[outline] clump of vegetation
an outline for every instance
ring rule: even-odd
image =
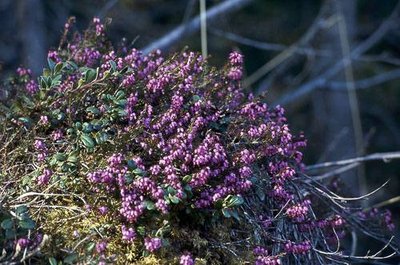
[[[82,34],[72,32],[73,20],[68,21],[59,49],[48,53],[48,66],[36,82],[28,69],[20,68],[9,84],[16,92],[15,98],[2,107],[1,142],[1,182],[8,188],[2,200],[0,243],[4,250],[3,260],[16,261],[32,259],[48,259],[50,263],[119,264],[315,264],[349,260],[351,255],[333,250],[342,250],[340,242],[346,231],[358,228],[383,241],[387,238],[377,230],[367,230],[363,221],[372,218],[381,219],[381,213],[365,212],[343,205],[346,201],[302,173],[302,149],[305,145],[304,137],[291,135],[282,107],[271,108],[241,89],[243,56],[237,52],[232,52],[224,69],[213,68],[198,54],[186,51],[164,58],[158,50],[146,56],[136,49],[129,49],[123,44],[115,48],[106,40],[105,25],[95,18],[92,25]],[[388,214],[383,219],[392,228]]]

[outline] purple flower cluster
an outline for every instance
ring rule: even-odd
[[[307,252],[311,249],[311,245],[309,241],[305,241],[300,243],[295,243],[291,241],[289,241],[284,244],[284,250],[288,253],[299,254],[303,254]]]
[[[185,253],[187,254],[183,254],[180,258],[180,263],[178,264],[183,265],[194,265],[195,263],[195,262],[191,254],[189,253]]]
[[[37,182],[40,185],[47,185],[49,183],[50,179],[53,174],[53,172],[49,169],[44,169],[43,174],[39,176],[38,175]]]
[[[383,215],[384,219],[384,223],[389,231],[393,231],[395,228],[395,227],[392,217],[392,213],[388,210],[386,210]]]
[[[21,248],[25,248],[28,247],[31,243],[32,242],[28,239],[24,237],[20,238],[17,241],[17,246],[18,244]]]
[[[162,244],[162,243],[161,239],[156,237],[154,238],[146,237],[144,240],[144,244],[147,251],[152,252],[154,252],[160,248],[161,248]]]
[[[37,82],[32,79],[32,72],[30,69],[22,68],[24,67],[19,67],[16,71],[20,81],[25,85],[25,87],[26,91],[30,94],[35,94],[39,89]]]
[[[267,250],[261,247],[257,247],[253,250],[255,257],[256,255],[255,265],[281,265],[282,263],[281,259],[277,256],[273,256],[269,255]]]
[[[297,222],[301,222],[305,220],[306,220],[309,209],[311,202],[310,200],[305,200],[303,202],[290,207],[286,210],[286,215],[291,219]]]
[[[314,198],[301,181],[303,164],[301,149],[307,144],[303,136],[293,135],[286,122],[283,108],[279,106],[272,108],[251,95],[245,95],[240,82],[243,75],[243,56],[237,52],[232,52],[223,70],[211,69],[203,57],[193,52],[183,52],[165,59],[158,50],[146,55],[135,49],[114,50],[105,39],[105,27],[98,18],[93,18],[91,30],[82,35],[76,34],[63,50],[49,52],[48,58],[55,62],[73,63],[62,68],[61,83],[54,89],[66,96],[55,99],[43,113],[35,116],[44,135],[49,134],[51,138],[37,137],[34,146],[38,160],[49,165],[40,165],[44,172],[36,179],[39,185],[48,185],[53,172],[62,173],[52,167],[47,153],[63,153],[70,149],[68,143],[74,143],[74,151],[80,159],[60,156],[60,165],[76,164],[78,175],[83,172],[90,187],[87,191],[96,199],[89,198],[86,211],[106,217],[116,217],[117,227],[121,227],[122,245],[143,242],[142,248],[152,253],[165,246],[162,240],[167,234],[160,233],[173,222],[173,229],[192,219],[185,217],[195,212],[192,226],[203,228],[198,219],[233,217],[232,224],[246,215],[246,221],[254,217],[256,226],[272,237],[253,240],[254,244],[265,245],[254,249],[254,260],[257,265],[274,265],[295,259],[304,259],[307,252],[312,251],[312,246],[321,247],[313,239],[312,229],[318,228],[327,240],[334,239],[333,230],[340,236],[346,223],[342,217],[331,213],[311,214]],[[17,72],[28,92],[33,95],[38,89],[28,69],[19,68]],[[180,265],[194,265],[193,255],[179,249],[183,254],[180,258]],[[53,112],[55,107],[69,118],[59,122],[52,116],[44,115]],[[106,240],[96,243],[96,252],[104,257],[107,247]],[[381,216],[388,229],[395,228],[389,212]],[[296,243],[277,236],[283,231],[288,233],[285,238],[296,239]],[[85,80],[89,69],[97,74],[89,81]],[[188,250],[192,241],[177,246]],[[82,171],[81,161],[89,171]],[[83,139],[87,139],[87,146],[82,146]],[[70,22],[65,25],[68,31],[71,26]],[[84,102],[73,102],[80,97]],[[245,207],[250,207],[252,211],[244,211]]]
[[[46,144],[41,140],[35,140],[34,145],[35,148],[38,153],[37,156],[38,161],[44,161],[48,155],[48,150]]]
[[[101,242],[97,242],[96,245],[96,252],[100,254],[103,253],[104,253],[105,249],[106,251],[107,246],[107,242],[103,241],[99,241]]]
[[[136,233],[134,229],[135,228],[129,227],[129,228],[124,225],[122,225],[122,239],[128,242],[134,242],[132,241],[136,239]]]

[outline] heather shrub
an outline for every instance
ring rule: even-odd
[[[0,244],[4,250],[2,260],[15,261],[33,259],[47,260],[52,264],[62,263],[105,264],[324,264],[354,259],[341,243],[348,231],[358,230],[384,242],[388,239],[382,227],[394,228],[389,213],[381,213],[374,210],[363,211],[351,201],[336,194],[303,173],[301,148],[305,146],[304,137],[292,135],[281,107],[271,108],[243,90],[241,84],[243,56],[233,51],[222,69],[213,68],[198,53],[185,51],[164,58],[159,51],[146,55],[121,43],[115,47],[106,39],[105,26],[95,18],[92,24],[83,34],[72,32],[73,20],[67,22],[59,49],[48,52],[48,66],[36,82],[28,69],[20,68],[8,84],[16,93],[13,99],[1,106],[2,155],[1,182],[7,189],[2,199]]]

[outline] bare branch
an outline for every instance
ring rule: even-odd
[[[396,69],[391,71],[380,74],[354,82],[354,88],[357,89],[365,89],[379,85],[383,83],[398,79],[400,79],[400,69]],[[330,89],[339,90],[345,90],[346,88],[346,82],[341,82],[335,81],[337,82],[330,82],[328,85]]]
[[[356,48],[352,50],[348,58],[344,58],[331,67],[317,78],[293,90],[288,93],[280,98],[277,102],[277,104],[285,105],[311,92],[317,88],[326,85],[327,81],[350,63],[350,61],[360,56],[377,43],[391,30],[397,27],[398,23],[400,7],[400,1],[399,1],[393,11],[391,15],[380,25],[376,31],[363,42],[356,47]]]
[[[327,9],[327,5],[323,5],[318,15],[312,24],[308,29],[306,33],[296,42],[273,58],[247,78],[243,82],[245,87],[250,86],[277,66],[288,59],[295,53],[298,48],[303,46],[311,40],[322,27],[325,27],[330,24],[329,21],[331,21],[332,17],[327,19],[323,18]],[[335,18],[332,19],[335,21]]]
[[[187,36],[199,30],[200,26],[200,16],[196,16],[187,24],[179,26],[165,35],[159,39],[151,43],[142,49],[143,53],[147,54],[156,49],[165,50],[171,46],[179,41],[182,37]],[[206,16],[208,23],[209,23],[220,15],[229,13],[237,10],[251,3],[254,0],[226,0],[220,4],[207,10],[207,14]]]
[[[287,45],[256,40],[250,38],[244,37],[235,33],[231,32],[224,31],[217,28],[210,28],[209,32],[214,35],[244,45],[258,49],[268,51],[274,51],[279,52],[285,50],[289,48]],[[383,63],[391,64],[396,66],[400,66],[400,60],[389,55],[381,54],[383,55],[364,55],[354,59],[353,60],[361,62],[374,63],[378,62]],[[300,55],[310,56],[329,57],[335,56],[329,51],[307,47],[296,47],[296,49],[294,52]],[[341,86],[345,86],[342,83]]]
[[[104,18],[109,11],[120,1],[118,0],[111,0],[109,1],[101,8],[97,14],[97,17],[102,18]]]
[[[309,166],[306,167],[306,170],[311,170],[329,167],[336,166],[341,166],[355,163],[368,161],[377,160],[381,160],[385,162],[388,162],[393,159],[400,159],[400,151],[396,152],[376,153],[361,157],[359,157],[348,159],[338,161],[326,162]]]
[[[313,177],[314,180],[321,180],[338,175],[353,169],[354,168],[358,166],[359,166],[360,163],[354,163],[341,167],[340,167],[332,171],[322,174],[323,175]]]

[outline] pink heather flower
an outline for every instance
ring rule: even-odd
[[[78,231],[76,230],[73,231],[73,236],[76,238],[78,238],[80,235]]]
[[[17,243],[21,248],[25,248],[29,246],[31,242],[30,241],[30,240],[24,237],[21,237],[23,238],[19,238],[17,241]]]
[[[49,51],[48,54],[48,58],[52,60],[53,62],[57,63],[61,62],[61,58],[59,56],[57,51]]]
[[[18,67],[16,71],[17,73],[20,77],[25,76],[30,76],[32,75],[32,71],[29,69],[24,68],[22,67]]]
[[[106,250],[107,246],[107,243],[105,241],[101,241],[97,243],[96,244],[96,249],[97,253],[101,254],[102,253]]]
[[[305,241],[300,243],[295,243],[291,241],[288,241],[288,242],[284,244],[284,248],[287,253],[300,254],[304,254],[310,250],[311,249],[311,245],[309,241]]]
[[[239,66],[243,64],[243,55],[236,51],[234,51],[229,54],[229,61],[231,65],[239,65]]]
[[[191,254],[189,253],[185,254],[180,257],[180,263],[178,264],[183,265],[194,265],[195,263]]]
[[[144,239],[145,243],[145,247],[149,252],[153,252],[157,250],[162,246],[162,242],[160,238],[153,238],[147,237]]]
[[[395,229],[395,225],[392,218],[392,213],[388,210],[387,209],[384,213],[384,222],[386,226],[389,231],[393,231]]]
[[[49,169],[44,169],[43,174],[39,176],[38,175],[37,181],[38,185],[47,185],[49,183],[50,179],[53,174],[53,172]]]
[[[136,234],[135,230],[131,227],[127,228],[124,224],[122,227],[122,239],[127,241],[128,242],[133,242],[136,238]]]
[[[104,206],[100,206],[98,209],[101,215],[106,215],[108,212],[108,207]]]
[[[43,125],[47,125],[49,123],[48,116],[44,115],[40,116],[40,118],[39,123]]]
[[[64,136],[63,131],[60,129],[58,129],[52,132],[52,139],[55,141],[61,140]]]
[[[39,87],[37,83],[33,80],[31,80],[26,83],[25,87],[28,93],[32,94],[36,93],[39,89]]]
[[[238,67],[232,67],[229,71],[227,76],[228,76],[229,79],[236,81],[240,80],[242,77],[242,69]]]

